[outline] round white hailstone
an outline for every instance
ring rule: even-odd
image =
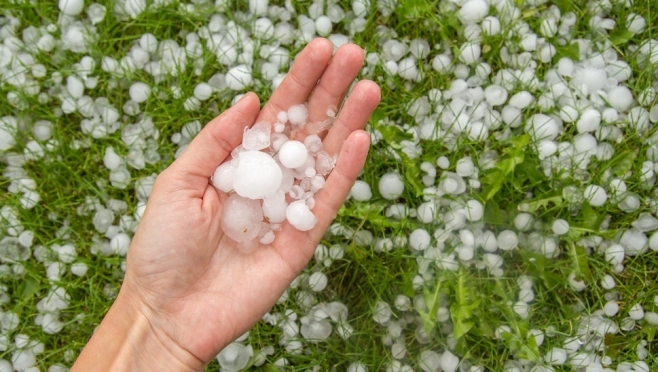
[[[274,36],[274,26],[272,22],[269,18],[263,17],[257,19],[254,24],[253,31],[253,37],[257,39],[266,40],[271,40]]]
[[[226,193],[230,192],[233,188],[233,184],[235,169],[230,162],[225,162],[216,168],[213,174],[212,179],[213,185],[218,189]]]
[[[431,238],[429,233],[424,229],[420,228],[415,230],[410,234],[409,239],[409,244],[413,249],[417,251],[421,251],[426,249],[430,246]]]
[[[444,372],[455,372],[459,363],[459,358],[446,349],[441,356],[440,360],[441,368]]]
[[[316,225],[317,219],[313,213],[311,212],[306,203],[305,200],[298,200],[293,202],[287,207],[286,212],[286,217],[289,223],[299,231],[306,231],[310,230]]]
[[[257,151],[244,151],[239,154],[236,169],[234,173],[233,188],[237,194],[245,198],[258,199],[273,196],[281,185],[282,179],[282,173],[280,168],[274,159],[269,155],[263,152]]]
[[[376,323],[380,324],[384,324],[388,322],[392,316],[392,312],[389,304],[380,300],[375,306],[373,310],[373,319]]]
[[[35,138],[40,141],[46,141],[50,139],[52,134],[53,126],[52,122],[45,120],[40,120],[35,122],[32,129],[32,133]]]
[[[365,181],[357,180],[354,184],[351,189],[350,194],[354,200],[359,201],[366,201],[370,200],[372,196],[372,192],[369,185]]]
[[[433,69],[442,74],[448,73],[452,66],[452,62],[451,57],[444,54],[440,54],[436,56],[435,56],[432,62],[432,65]]]
[[[635,256],[639,254],[644,253],[648,250],[648,239],[645,234],[641,231],[635,228],[625,230],[620,239],[619,244],[623,246],[628,256]]]
[[[472,175],[474,170],[475,170],[475,167],[470,157],[465,157],[458,160],[456,166],[456,172],[459,176],[464,177],[468,177]]]
[[[627,30],[635,34],[643,31],[646,25],[646,21],[644,17],[634,13],[630,13],[626,18],[626,22]]]
[[[301,335],[306,339],[312,342],[318,342],[326,339],[330,336],[332,329],[331,325],[326,319],[310,318],[305,317],[301,319],[302,326],[301,324],[300,331]],[[310,298],[310,296],[306,296],[304,297]]]
[[[615,287],[615,283],[614,278],[610,275],[606,275],[602,278],[601,282],[601,286],[603,289],[610,290],[614,288]]]
[[[84,0],[59,0],[58,5],[59,10],[64,14],[71,16],[77,15],[81,13],[84,7]]]
[[[199,83],[194,89],[194,96],[201,101],[205,101],[205,100],[209,99],[212,94],[212,88],[209,84],[205,83]]]
[[[527,231],[531,228],[533,223],[534,223],[534,219],[532,215],[529,213],[524,213],[519,213],[514,219],[514,224],[517,230],[522,231]]]
[[[644,316],[644,320],[650,325],[654,326],[658,325],[658,313],[652,312],[646,312]],[[649,369],[644,369],[645,371],[649,371]]]
[[[331,33],[332,29],[332,23],[329,17],[322,15],[315,20],[315,28],[318,35],[325,37],[329,35]]]
[[[244,198],[236,194],[231,194],[224,204],[223,215],[221,225],[222,229],[227,236],[237,242],[243,242],[250,241],[256,238],[261,228],[261,223],[263,219],[262,209],[259,202],[253,199]]]
[[[68,76],[67,79],[66,89],[71,96],[76,99],[82,97],[84,93],[84,84],[78,77],[74,76]]]
[[[218,354],[216,358],[223,370],[232,371],[239,371],[245,368],[253,354],[253,350],[251,346],[246,347],[240,343],[234,342],[227,346]]]
[[[236,91],[241,90],[251,85],[253,80],[251,68],[243,64],[230,68],[226,75],[226,83],[229,88]]]
[[[534,141],[550,140],[554,140],[558,136],[559,132],[559,127],[555,119],[549,116],[542,114],[534,114],[526,124],[526,131],[532,136]],[[510,105],[512,101],[516,95],[510,99]]]
[[[110,241],[110,245],[112,252],[121,256],[125,256],[127,253],[131,242],[131,238],[127,234],[123,233],[119,233],[113,237]]]
[[[477,200],[472,200],[467,201],[465,211],[465,215],[466,219],[472,222],[478,221],[482,219],[484,213],[484,209],[482,204]]]
[[[609,317],[613,317],[617,314],[619,310],[619,306],[617,302],[615,301],[609,301],[604,305],[603,310],[605,315]]]
[[[578,154],[587,153],[591,154],[596,151],[597,146],[597,142],[595,137],[588,133],[578,134],[575,138],[574,147]]]
[[[522,91],[515,94],[510,98],[509,103],[512,107],[515,107],[522,110],[529,106],[534,100],[534,96],[530,93],[526,91]]]
[[[517,301],[513,306],[513,310],[519,317],[523,319],[527,319],[529,315],[529,307],[527,303],[522,301]]]
[[[605,249],[605,258],[606,262],[608,262],[614,267],[618,265],[622,264],[625,256],[625,251],[624,247],[618,244],[614,244]]]
[[[70,269],[72,274],[77,276],[80,277],[84,276],[88,270],[88,266],[85,263],[79,262],[72,264]]]
[[[407,351],[406,348],[405,344],[399,341],[393,344],[391,348],[391,353],[393,358],[396,359],[401,359],[405,357]]]
[[[503,109],[501,115],[504,123],[508,125],[512,128],[516,128],[520,126],[522,122],[521,110],[517,108],[510,105],[506,105]]]
[[[498,248],[502,250],[507,251],[512,249],[518,245],[518,239],[517,235],[514,231],[508,230],[504,230],[499,233],[496,240],[497,240]]]
[[[368,370],[366,366],[360,363],[356,362],[357,363],[351,363],[347,368],[346,372],[368,372]]]
[[[557,219],[553,222],[552,226],[552,230],[554,234],[561,236],[566,234],[569,230],[570,226],[568,222],[566,220],[562,219]]]
[[[634,305],[629,309],[628,314],[629,317],[634,320],[641,320],[644,316],[644,310],[641,305],[640,303]]]
[[[650,237],[648,243],[650,249],[654,251],[658,251],[658,231],[656,232],[654,232]]]
[[[567,351],[564,349],[555,347],[547,352],[544,356],[544,361],[548,364],[557,365],[561,365],[565,363],[567,359]]]
[[[621,113],[627,111],[634,102],[633,94],[627,87],[622,85],[623,86],[618,86],[612,89],[608,92],[608,101],[612,107]]]
[[[605,190],[601,186],[595,185],[590,185],[585,188],[584,192],[584,196],[592,206],[599,207],[604,205],[607,200],[607,194]]]
[[[481,46],[474,42],[468,42],[463,44],[460,48],[460,52],[459,57],[460,61],[468,65],[473,64],[480,58],[481,54]],[[473,1],[475,0],[470,0]]]
[[[157,39],[153,34],[149,33],[146,33],[141,36],[139,40],[139,44],[141,48],[149,53],[155,53],[157,50],[158,43]]]
[[[130,99],[138,103],[142,103],[146,101],[149,96],[151,91],[150,87],[146,84],[142,82],[135,82],[130,86],[129,91]]]
[[[489,105],[494,106],[502,105],[507,101],[508,95],[508,91],[504,88],[498,85],[493,84],[486,87],[484,91],[484,95],[485,99]]]
[[[290,107],[287,111],[287,120],[291,123],[293,127],[300,127],[304,125],[308,119],[308,109],[305,104],[297,104],[299,105],[294,105]]]
[[[418,362],[420,369],[424,372],[435,372],[441,369],[441,356],[437,353],[431,350],[424,350],[419,357]]]
[[[308,280],[310,289],[315,292],[320,292],[324,290],[327,286],[328,282],[328,278],[327,277],[324,273],[320,272],[314,272],[314,273],[310,275]]]
[[[290,169],[294,169],[299,167],[305,164],[308,158],[308,151],[302,142],[292,140],[285,142],[279,151],[279,160],[282,165]]]
[[[450,166],[450,162],[448,158],[444,156],[440,156],[442,157],[437,158],[436,163],[438,167],[444,170],[449,168]]]
[[[578,133],[593,132],[597,130],[600,126],[601,122],[601,113],[597,110],[589,108],[582,113],[580,118],[577,122],[577,127]]]
[[[459,12],[459,17],[463,23],[477,23],[481,21],[486,17],[489,12],[489,5],[487,1],[483,0],[469,0],[463,4]]]
[[[399,61],[398,66],[398,75],[405,79],[414,81],[418,81],[421,76],[416,64],[416,59],[412,57],[408,57],[403,59]]]
[[[537,143],[537,150],[539,159],[542,160],[547,158],[553,155],[557,152],[557,145],[554,141],[546,140],[542,140]]]
[[[482,30],[486,35],[490,36],[494,36],[500,33],[501,29],[501,25],[500,21],[497,17],[493,16],[488,16],[483,19],[481,24]]]
[[[417,217],[420,222],[428,224],[434,220],[438,207],[435,201],[429,201],[420,204],[417,209]]]
[[[379,183],[379,191],[383,198],[389,200],[393,200],[399,198],[402,194],[404,190],[404,184],[402,178],[398,173],[394,172],[390,172],[385,174],[380,178]]]

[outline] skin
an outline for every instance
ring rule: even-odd
[[[251,328],[269,310],[291,282],[309,262],[318,243],[344,201],[365,162],[369,146],[369,135],[362,130],[380,100],[380,89],[374,82],[365,80],[357,83],[345,98],[363,63],[364,53],[360,47],[350,44],[342,46],[333,54],[333,44],[325,39],[314,39],[298,56],[288,74],[262,111],[256,94],[248,93],[239,102],[206,125],[180,157],[157,178],[140,225],[133,238],[127,259],[127,271],[119,295],[73,367],[72,371],[138,370],[143,371],[201,371],[224,347]],[[273,123],[278,112],[308,100],[309,121],[325,120],[328,106],[342,108],[334,126],[322,136],[325,150],[330,154],[339,154],[336,166],[328,178],[325,187],[315,196],[316,204],[312,211],[319,219],[314,229],[304,232],[297,231],[286,223],[272,245],[260,246],[250,253],[243,253],[221,230],[222,207],[227,195],[215,189],[209,180],[216,167],[229,157],[231,150],[239,145],[245,127],[264,120]],[[298,139],[303,139],[306,133],[298,133]]]

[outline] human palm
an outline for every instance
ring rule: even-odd
[[[154,330],[179,345],[202,363],[208,362],[226,345],[246,331],[267,312],[310,259],[319,241],[340,207],[364,164],[369,144],[369,136],[362,129],[379,101],[379,87],[371,81],[362,81],[356,84],[343,105],[342,101],[363,63],[363,51],[355,45],[344,45],[332,56],[333,46],[327,39],[315,39],[301,52],[289,73],[263,109],[259,110],[259,99],[251,93],[206,126],[177,160],[159,176],[155,184],[142,220],[131,245],[124,285],[147,310]],[[230,151],[240,143],[244,129],[257,121],[275,122],[277,113],[292,105],[307,101],[310,122],[323,120],[329,107],[342,107],[334,126],[323,138],[324,149],[330,154],[339,154],[336,167],[328,178],[325,187],[315,195],[316,204],[313,210],[319,221],[311,231],[301,232],[286,223],[272,244],[260,246],[250,253],[245,253],[221,231],[222,206],[227,196],[213,187],[208,180],[215,168],[230,156]]]

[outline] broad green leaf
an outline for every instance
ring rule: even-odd
[[[381,133],[384,140],[388,143],[393,143],[397,144],[403,140],[412,140],[413,136],[394,125],[374,125],[375,129],[376,129]]]
[[[536,363],[540,361],[540,356],[537,343],[534,337],[530,337],[526,339],[526,343],[522,345],[519,351],[516,356]]]
[[[573,43],[566,46],[558,46],[556,49],[556,54],[553,59],[553,62],[558,62],[562,58],[566,57],[574,61],[580,61],[580,51],[578,43]]]
[[[500,208],[497,203],[489,199],[484,206],[484,222],[488,224],[495,225],[503,225],[503,219],[502,214]]]
[[[610,33],[608,37],[610,41],[613,45],[621,45],[627,43],[634,35],[634,33],[628,30],[617,30],[611,33]]]
[[[431,13],[433,10],[433,3],[428,0],[406,0],[400,2],[397,11],[403,16],[409,18],[416,18],[424,16]]]
[[[547,197],[538,199],[534,199],[530,201],[524,203],[526,207],[526,211],[531,213],[535,212],[541,208],[546,209],[550,203],[558,205],[563,201],[562,197],[558,195],[558,196]]]
[[[24,280],[23,280],[18,289],[19,295],[20,293],[21,298],[26,299],[24,300],[28,299],[39,291],[39,282],[35,279],[31,277],[28,277]]]
[[[436,327],[436,317],[438,312],[441,286],[442,279],[438,278],[433,291],[430,291],[427,287],[423,287],[423,297],[428,308],[428,312],[418,309],[421,317],[421,321],[427,334],[431,335]]]
[[[412,186],[415,196],[421,197],[425,188],[424,184],[422,184],[422,179],[421,170],[419,165],[417,161],[411,159],[402,152],[401,156],[404,167],[404,179]]]
[[[382,214],[386,206],[386,203],[371,203],[373,204],[358,203],[349,205],[345,204],[338,210],[338,216],[344,217],[355,218],[361,220],[365,220],[369,223],[380,228],[399,228],[400,222],[386,217]]]
[[[568,242],[569,251],[572,261],[573,268],[576,274],[576,280],[583,280],[587,282],[592,282],[592,275],[589,266],[588,257],[585,249],[583,246],[576,244],[572,242]]]

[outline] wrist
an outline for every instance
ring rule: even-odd
[[[160,322],[156,313],[142,302],[124,283],[119,295],[73,367],[72,372],[79,371],[113,371],[117,370],[128,371],[198,371],[203,370],[205,363],[197,358],[180,345],[158,326]]]

